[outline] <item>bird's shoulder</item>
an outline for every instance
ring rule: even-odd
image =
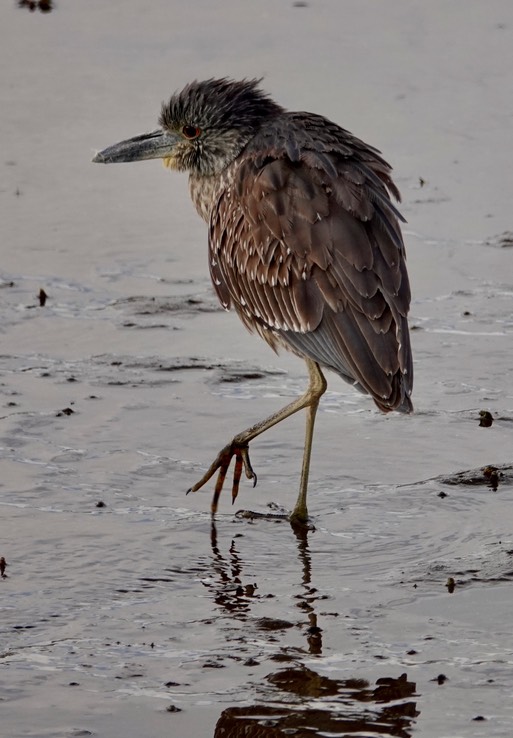
[[[391,166],[382,156],[379,150],[360,139],[344,128],[322,115],[301,111],[299,112],[285,112],[263,125],[249,142],[240,156],[239,161],[252,160],[257,167],[264,166],[273,159],[285,161],[324,172],[325,176],[334,178],[347,177],[354,179],[356,183],[362,184],[366,183],[378,188],[384,186],[393,198],[400,202],[400,194],[391,177]]]
[[[254,238],[264,237],[266,230],[256,226],[264,224],[272,235],[284,242],[291,237],[297,253],[309,251],[311,243],[310,229],[315,227],[320,236],[317,223],[327,218],[335,225],[350,218],[363,222],[373,221],[387,230],[397,249],[402,250],[403,246],[399,223],[402,218],[391,199],[400,200],[400,194],[392,179],[390,166],[381,156],[379,151],[324,117],[309,113],[284,113],[261,127],[221,178],[212,214],[215,218],[224,207],[231,219],[236,211],[242,214],[255,229],[253,233]]]
[[[224,305],[253,296],[251,284],[258,284],[258,296],[251,304],[263,303],[268,324],[289,325],[292,330],[307,331],[318,325],[327,306],[337,313],[349,304],[361,314],[378,318],[389,304],[403,316],[407,313],[410,296],[398,213],[390,197],[399,194],[391,178],[391,170],[378,151],[322,116],[303,113],[286,113],[262,127],[227,171],[210,217],[210,245],[213,281]],[[277,314],[275,296],[282,296],[286,304],[279,312],[279,320],[271,318]]]
[[[399,222],[402,218],[392,201],[392,196],[399,200],[399,193],[391,177],[391,168],[375,149],[324,117],[309,113],[284,113],[262,127],[228,169],[221,181],[210,217],[210,236],[216,250],[257,250],[265,260],[264,249],[273,241],[273,254],[279,246],[283,259],[290,254],[301,262],[299,269],[303,274],[303,262],[308,274],[313,263],[323,270],[340,258],[360,272],[365,269],[371,270],[376,263],[376,250],[382,255],[387,266],[394,268],[404,256],[404,247]]]

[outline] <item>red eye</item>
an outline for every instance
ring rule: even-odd
[[[191,140],[196,138],[201,134],[201,129],[198,127],[190,125],[184,125],[182,129],[182,133],[186,138]]]

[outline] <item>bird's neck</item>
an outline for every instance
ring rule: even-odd
[[[194,205],[199,215],[208,223],[210,217],[210,213],[214,199],[215,191],[217,187],[217,178],[214,176],[207,176],[191,173],[189,177],[189,192]]]
[[[189,177],[189,189],[191,198],[196,209],[200,216],[208,223],[210,219],[211,210],[217,201],[219,191],[226,183],[225,178],[218,175],[202,175],[198,173],[191,173]]]

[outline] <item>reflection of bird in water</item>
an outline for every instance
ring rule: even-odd
[[[308,614],[308,626],[306,630],[309,654],[322,655],[322,629],[318,626],[317,617],[315,610],[315,604],[319,598],[319,594],[317,588],[312,585],[312,574],[311,555],[308,543],[308,533],[305,526],[294,526],[294,530],[297,540],[299,559],[302,565],[302,578],[303,592],[298,598],[297,606]]]
[[[113,145],[95,156],[94,161],[106,163],[161,158],[169,168],[188,171],[191,196],[198,211],[209,225],[209,254],[211,278],[223,307],[233,307],[246,326],[259,334],[275,349],[285,347],[306,360],[310,381],[305,393],[290,404],[235,436],[221,451],[202,479],[191,488],[196,491],[218,472],[212,507],[214,513],[230,463],[235,456],[232,497],[236,498],[243,468],[247,477],[257,482],[247,451],[251,440],[301,409],[306,409],[306,434],[299,494],[290,519],[303,524],[307,519],[307,488],[315,417],[319,401],[327,386],[321,367],[330,369],[362,391],[370,394],[380,409],[410,411],[413,374],[407,320],[410,298],[399,215],[389,196],[400,197],[390,175],[391,169],[377,151],[324,117],[304,112],[287,112],[258,88],[258,81],[211,80],[191,83],[162,107],[159,130]]]
[[[212,592],[216,604],[225,610],[233,617],[246,620],[246,613],[250,613],[252,602],[259,596],[256,592],[258,586],[253,582],[243,583],[243,572],[244,564],[233,539],[230,546],[228,560],[223,556],[218,545],[216,525],[212,523],[211,530],[211,538],[212,558],[211,567],[213,576],[203,581],[204,585]]]
[[[301,567],[301,589],[297,591],[298,580],[294,570],[292,581],[293,601],[300,613],[298,620],[286,620],[274,617],[276,609],[272,604],[277,595],[280,594],[288,575],[283,570],[278,590],[272,587],[276,584],[276,579],[258,567],[253,557],[246,563],[233,539],[226,554],[222,553],[218,542],[216,525],[212,522],[211,531],[211,542],[212,556],[210,564],[210,575],[200,580],[210,593],[221,614],[228,615],[233,623],[238,620],[245,623],[243,634],[244,643],[249,642],[248,635],[250,627],[257,635],[255,643],[268,638],[270,643],[280,643],[276,635],[287,630],[299,627],[306,637],[307,648],[303,649],[296,646],[280,646],[277,658],[291,659],[303,654],[318,655],[322,654],[322,630],[317,623],[316,604],[320,597],[318,590],[312,583],[311,556],[308,545],[308,537],[309,531],[306,526],[294,527],[296,536],[298,556]],[[250,653],[250,658],[262,658],[262,653],[257,650]],[[262,590],[262,585],[257,581],[263,576],[269,589]],[[234,632],[228,639],[239,638],[238,632]],[[255,610],[267,613],[256,618]],[[263,607],[263,603],[268,600],[271,606]]]
[[[365,679],[335,679],[318,673],[302,665],[296,667],[283,669],[268,676],[267,680],[273,689],[271,699],[267,686],[263,688],[265,699],[262,703],[243,707],[230,707],[223,711],[215,727],[214,738],[229,736],[233,738],[279,738],[287,733],[299,737],[367,735],[395,736],[399,738],[408,738],[412,735],[415,720],[419,714],[416,703],[410,699],[415,693],[417,684],[408,681],[406,673],[397,678],[384,677],[377,680],[373,689]]]

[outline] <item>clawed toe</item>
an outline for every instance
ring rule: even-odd
[[[195,492],[205,485],[217,471],[218,473],[214,493],[211,505],[211,511],[213,516],[217,510],[218,502],[232,458],[235,457],[232,487],[232,505],[237,497],[243,468],[247,478],[253,481],[253,488],[257,482],[257,476],[254,471],[250,461],[248,444],[241,444],[233,441],[220,451],[218,455],[207,471],[199,481],[188,490],[187,494],[190,492]]]

